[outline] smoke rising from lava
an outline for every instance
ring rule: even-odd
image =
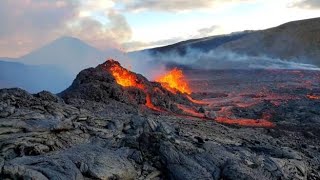
[[[119,59],[122,64],[131,64],[132,70],[140,73],[146,76],[150,79],[153,79],[157,76],[165,73],[168,66],[180,66],[195,69],[204,69],[208,70],[221,69],[295,69],[316,70],[320,70],[320,68],[314,65],[295,62],[293,61],[284,60],[277,58],[271,58],[265,55],[261,56],[254,56],[244,55],[229,51],[225,50],[224,51],[218,50],[212,50],[208,52],[205,52],[195,49],[188,48],[184,55],[174,52],[163,54],[165,53],[152,53],[147,51],[141,52],[137,52],[129,53],[127,57],[125,57],[126,61]]]

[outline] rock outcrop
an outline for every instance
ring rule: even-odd
[[[121,106],[123,107],[115,109],[125,109],[123,105],[127,107],[129,106],[137,109],[138,106],[146,104],[148,95],[150,96],[150,100],[153,105],[165,111],[174,112],[180,112],[176,104],[182,104],[194,107],[197,107],[197,104],[192,103],[187,97],[186,95],[178,92],[175,94],[162,87],[159,83],[154,82],[150,82],[144,77],[142,75],[130,72],[136,79],[137,83],[143,85],[143,89],[136,87],[124,87],[118,84],[112,74],[110,68],[116,66],[126,70],[120,66],[119,62],[113,60],[109,60],[95,68],[91,68],[81,71],[76,78],[70,87],[61,93],[60,96],[70,104],[79,105],[78,99],[89,101],[100,102],[106,104],[112,104],[113,107]]]

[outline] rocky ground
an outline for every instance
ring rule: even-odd
[[[81,72],[70,88],[58,95],[47,92],[32,94],[20,89],[0,89],[0,179],[155,179],[302,179],[320,179],[320,115],[319,111],[320,99],[317,99],[318,84],[312,81],[310,87],[301,86],[294,88],[280,87],[274,88],[279,81],[273,76],[274,81],[259,81],[254,86],[249,78],[244,81],[231,80],[218,80],[224,75],[205,80],[194,75],[191,84],[199,89],[191,96],[207,103],[200,105],[190,101],[182,94],[171,94],[154,83],[147,82],[153,104],[163,111],[150,110],[145,104],[146,94],[138,89],[122,87],[116,84],[114,79],[101,65],[96,68],[87,69]],[[224,115],[221,110],[228,107],[233,117],[226,117],[234,121],[240,121],[244,118],[251,119],[258,119],[262,116],[261,112],[267,112],[271,114],[268,120],[275,125],[271,127],[250,127],[217,123],[215,119]],[[177,102],[191,109],[197,109],[198,113],[211,113],[210,118],[196,118],[185,113],[176,104]],[[281,81],[291,87],[297,83],[295,78],[288,75],[287,80],[279,75]],[[267,87],[266,94],[256,92],[254,87],[261,87],[263,83]],[[310,73],[309,77],[314,77],[316,81],[319,76]],[[258,77],[268,79],[265,74]],[[248,71],[245,76],[252,77]],[[250,91],[242,91],[249,87]],[[153,93],[156,87],[158,93]]]

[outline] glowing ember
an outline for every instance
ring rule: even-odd
[[[180,70],[176,68],[173,69],[163,76],[156,79],[157,82],[161,83],[163,87],[174,93],[176,93],[176,91],[179,91],[183,93],[191,94],[191,91],[187,82],[183,74],[182,70]]]

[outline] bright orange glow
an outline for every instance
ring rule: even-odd
[[[138,88],[144,91],[146,95],[146,101],[145,105],[149,108],[156,111],[161,111],[161,110],[152,104],[151,98],[149,94],[146,90],[144,84],[143,85],[140,81],[139,83],[137,76],[133,73],[124,68],[119,65],[115,63],[111,66],[110,70],[115,79],[118,84],[125,87],[129,87],[129,86]]]
[[[127,87],[130,86],[137,87],[141,89],[143,89],[143,85],[138,83],[138,81],[136,75],[124,68],[115,64],[115,65],[110,68],[110,70],[112,73],[112,74],[116,80],[116,81],[119,85]]]
[[[191,94],[191,91],[187,82],[183,74],[182,70],[180,70],[176,68],[173,69],[166,74],[156,79],[157,82],[161,83],[161,85],[171,92],[176,93],[176,91],[179,91],[183,93]]]

